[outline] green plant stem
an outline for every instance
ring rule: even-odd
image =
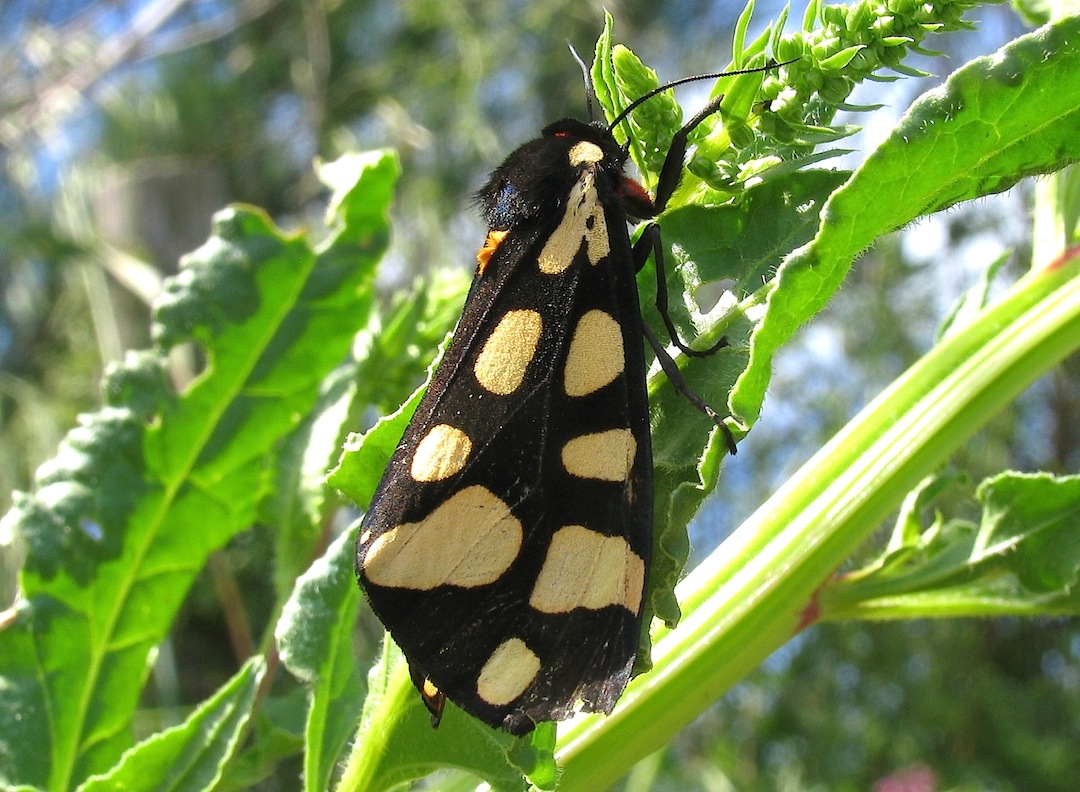
[[[583,716],[566,725],[556,754],[563,771],[559,790],[602,790],[620,777],[639,759],[660,747],[816,616],[815,590],[901,501],[905,493],[1035,380],[1080,345],[1080,266],[1075,258],[1029,274],[966,327],[944,340],[856,417],[678,587],[685,618],[678,628],[657,640],[653,671],[634,680],[611,717]]]
[[[408,675],[403,665],[397,664],[375,691],[369,688],[369,700],[365,702],[365,709],[374,706],[381,710],[381,717],[374,721],[382,726],[377,729],[363,729],[357,733],[353,747],[347,760],[337,789],[358,792],[388,788],[390,784],[383,775],[385,768],[384,760],[389,750],[397,723],[408,710],[405,696],[413,693]],[[388,664],[389,647],[384,643],[380,667],[384,672]],[[367,720],[362,717],[361,724],[368,724]]]

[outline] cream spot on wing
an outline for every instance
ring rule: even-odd
[[[430,590],[442,585],[470,588],[493,583],[503,575],[515,560],[521,548],[523,537],[522,525],[504,502],[483,486],[475,485],[457,492],[422,520],[398,525],[376,538],[363,559],[363,573],[371,583],[382,586],[415,590]]]
[[[580,141],[570,148],[568,156],[570,165],[575,167],[584,163],[595,163],[600,162],[603,158],[603,153],[600,147],[593,143],[588,141]]]
[[[446,424],[439,424],[432,427],[418,445],[414,454],[410,470],[412,478],[417,481],[427,482],[438,481],[451,477],[462,469],[468,460],[471,449],[471,439],[461,430]]]
[[[522,385],[527,367],[535,355],[542,328],[542,317],[537,311],[529,309],[507,311],[489,336],[474,365],[475,376],[480,385],[490,392],[499,395],[509,395]]]
[[[601,208],[598,203],[593,214],[593,223],[587,223],[586,227],[587,257],[592,265],[596,265],[608,256],[610,249],[610,244],[604,216]]]
[[[539,672],[541,665],[539,657],[519,638],[511,638],[499,645],[484,665],[477,679],[477,692],[484,701],[495,706],[505,706],[523,694]]]
[[[595,265],[609,253],[609,247],[603,210],[594,186],[594,176],[591,170],[585,170],[571,189],[564,214],[562,219],[541,250],[538,260],[538,267],[541,273],[551,275],[560,274],[570,266],[583,243],[587,243],[587,255],[591,263]]]
[[[563,446],[561,454],[562,463],[567,472],[577,477],[616,482],[629,480],[636,452],[636,441],[630,429],[615,429],[602,432],[583,435],[571,439]]]
[[[616,536],[608,537],[581,526],[571,525],[559,529],[554,535],[546,553],[545,560],[530,597],[529,605],[543,613],[568,613],[576,608],[597,609],[613,605],[622,606],[635,615],[640,611],[645,579],[645,561],[633,552],[624,538]]]
[[[588,395],[611,383],[623,372],[625,363],[622,333],[618,323],[609,313],[592,308],[580,318],[574,331],[567,357],[564,376],[564,389],[570,397],[579,397]]]

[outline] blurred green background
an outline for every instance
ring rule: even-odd
[[[182,254],[205,240],[212,211],[237,200],[264,207],[282,227],[320,226],[324,195],[312,172],[312,159],[385,145],[399,150],[405,167],[394,209],[395,238],[379,283],[386,295],[433,270],[450,267],[468,273],[483,232],[470,197],[501,158],[551,119],[585,113],[581,77],[566,42],[588,56],[604,22],[601,3],[564,1],[361,0],[134,0],[111,2],[8,0],[0,5],[0,509],[7,511],[12,490],[25,489],[79,413],[99,405],[98,382],[106,364],[149,342],[149,303]],[[719,790],[1073,790],[1080,775],[1080,634],[1071,621],[1002,621],[818,626],[787,646],[663,751],[639,764],[626,780],[626,789]],[[954,301],[979,279],[981,263],[1012,251],[1005,277],[1023,272],[1030,229],[1024,215],[1031,184],[905,230],[863,257],[837,301],[781,355],[762,419],[726,467],[719,489],[690,529],[697,556],[709,552],[842,424],[925,350]],[[1006,468],[1076,472],[1080,458],[1080,361],[1072,360],[1026,393],[1013,413],[996,420],[954,462],[974,480]],[[628,1],[610,4],[617,36],[668,79],[725,66],[738,3]],[[917,95],[957,65],[1018,35],[1025,27],[1008,7],[990,6],[971,16],[979,29],[932,41],[951,56],[915,63],[938,77],[864,86],[853,102],[885,104],[884,110],[847,119],[867,127],[848,147],[864,150]],[[213,583],[196,586],[176,629],[175,645],[207,656],[169,695],[181,706],[200,701],[236,667]],[[263,629],[257,603],[273,562],[255,531],[228,550],[256,629]],[[0,548],[0,608],[14,599],[18,547]],[[753,34],[778,13],[780,3],[761,2]],[[681,94],[689,106],[705,89]],[[859,151],[835,166],[857,165]]]

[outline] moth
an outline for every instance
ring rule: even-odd
[[[676,134],[660,173],[654,199],[625,172],[629,146],[617,143],[612,131],[641,103],[678,83],[721,76],[714,73],[668,83],[638,98],[608,125],[563,118],[511,153],[477,194],[488,231],[477,255],[477,271],[452,340],[389,464],[359,529],[355,568],[368,601],[406,656],[413,681],[438,726],[446,697],[480,720],[519,736],[540,722],[566,719],[578,709],[610,713],[632,674],[639,642],[652,547],[653,485],[644,342],[648,341],[672,382],[724,429],[732,453],[735,443],[719,416],[686,388],[674,363],[642,319],[635,277],[650,255],[655,255],[659,285],[657,305],[673,343],[687,354],[706,355],[720,347],[695,352],[679,340],[666,309],[659,227],[650,223],[632,245],[628,221],[651,220],[661,213],[680,181],[689,133],[719,108],[721,96],[711,101]]]

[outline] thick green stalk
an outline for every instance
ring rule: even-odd
[[[660,747],[814,617],[814,591],[897,505],[911,488],[1036,379],[1080,345],[1080,265],[1074,257],[1030,274],[973,322],[944,340],[852,421],[679,586],[685,617],[678,629],[661,637],[654,650],[655,669],[634,681],[611,717],[584,716],[568,724],[561,736],[557,757],[563,770],[560,790],[601,790],[622,776],[635,761]]]

